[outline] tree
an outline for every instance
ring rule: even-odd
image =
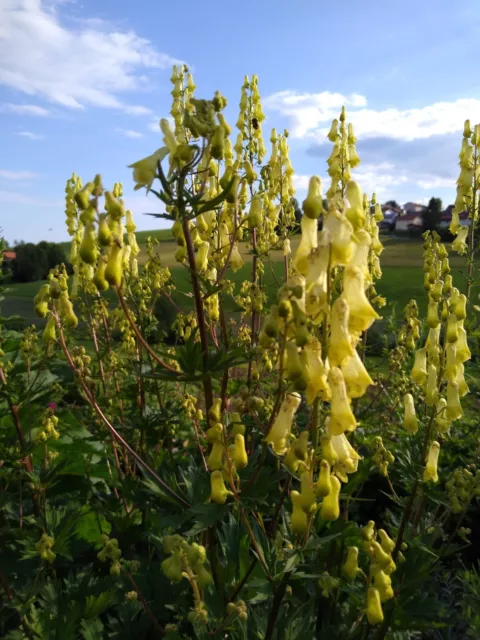
[[[47,278],[49,271],[57,265],[65,262],[65,254],[61,246],[54,243],[43,241],[36,245],[32,243],[21,244],[15,247],[16,257],[12,262],[12,277],[15,282],[29,282],[41,280]]]
[[[386,202],[385,201],[385,206],[393,209],[397,209],[400,208],[396,200],[390,200]]]
[[[435,230],[438,226],[440,221],[442,210],[442,202],[441,198],[432,197],[429,202],[427,208],[424,212],[422,216],[423,220],[423,230]]]

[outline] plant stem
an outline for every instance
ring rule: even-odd
[[[274,631],[275,625],[279,612],[281,604],[285,595],[286,589],[288,584],[288,580],[290,576],[290,572],[286,572],[284,576],[282,581],[277,590],[275,594],[271,610],[269,615],[265,637],[265,640],[271,640]]]

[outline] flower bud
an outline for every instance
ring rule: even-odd
[[[415,434],[418,430],[418,422],[415,410],[413,395],[409,394],[405,394],[404,399],[404,416],[403,425],[408,433]]]
[[[424,472],[423,478],[424,482],[432,481],[434,482],[438,482],[438,474],[437,469],[438,459],[440,451],[440,444],[435,441],[431,443],[427,456],[426,466]]]
[[[214,470],[211,474],[211,498],[212,502],[219,504],[225,504],[228,496],[233,494],[232,492],[226,489],[222,472],[219,470]]]
[[[434,363],[430,363],[428,367],[428,371],[426,387],[426,402],[427,406],[435,406],[438,394],[437,369]]]
[[[322,435],[320,439],[321,447],[321,457],[331,465],[335,464],[338,459],[338,455],[333,446],[332,438],[327,435]]]
[[[359,571],[358,560],[358,555],[359,551],[357,547],[352,546],[348,548],[347,553],[347,557],[342,567],[341,571],[348,579],[353,580],[355,579]]]
[[[279,411],[272,426],[269,431],[265,439],[266,443],[272,446],[273,451],[278,455],[284,455],[287,449],[287,442],[291,435],[291,429],[294,416],[301,402],[300,394],[294,393],[287,395],[283,401]]]
[[[330,435],[340,435],[347,431],[353,431],[356,427],[356,421],[348,400],[343,373],[337,366],[329,370],[328,379],[331,391],[331,418],[328,426]]]
[[[320,464],[320,472],[317,481],[315,485],[315,492],[318,497],[324,497],[328,495],[331,490],[331,484],[330,465],[327,460],[322,460]]]
[[[310,219],[317,219],[323,211],[323,203],[321,189],[321,180],[317,175],[310,178],[307,197],[302,204],[303,211],[305,216]]]
[[[240,471],[248,465],[248,456],[245,447],[245,440],[243,435],[237,434],[235,437],[235,445],[233,458],[234,460],[236,469]]]
[[[384,618],[381,603],[380,595],[379,590],[373,587],[369,587],[367,593],[367,604],[366,611],[367,619],[370,625],[375,625],[381,623]]]
[[[308,519],[306,514],[302,507],[302,498],[299,492],[294,490],[290,492],[290,498],[291,498],[293,507],[291,519],[291,530],[294,535],[299,536],[305,534],[307,530],[308,526]]]
[[[463,412],[460,401],[459,392],[459,387],[456,381],[449,381],[447,385],[447,396],[446,413],[446,417],[451,421],[455,420],[463,416]]]
[[[300,491],[301,502],[300,500],[301,507],[307,515],[315,511],[316,507],[316,496],[314,491],[309,471],[304,471],[301,475],[300,482],[301,480],[301,493]]]
[[[331,476],[331,489],[328,495],[323,500],[320,511],[320,515],[323,520],[333,521],[338,519],[340,515],[340,508],[339,499],[341,487],[341,483],[336,476]]]
[[[117,244],[115,242],[110,248],[104,275],[107,282],[114,287],[121,287],[123,266],[122,267],[123,257],[123,248]]]

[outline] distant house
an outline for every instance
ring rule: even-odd
[[[414,214],[412,213],[420,214],[424,212],[427,208],[426,206],[418,203],[412,202],[407,202],[404,206],[403,204],[403,209],[406,214]]]
[[[421,204],[413,202],[408,202],[403,205],[401,214],[397,217],[396,224],[396,231],[405,231],[412,232],[420,230],[423,225],[422,214],[428,208]]]
[[[4,251],[3,254],[3,258],[5,262],[10,262],[16,259],[16,252],[12,251]]]

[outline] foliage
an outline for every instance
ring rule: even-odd
[[[424,231],[428,230],[432,231],[437,229],[440,222],[442,211],[442,200],[439,198],[432,197],[429,201],[427,208],[422,214],[423,228]]]
[[[12,280],[15,282],[32,282],[45,279],[52,268],[65,261],[65,255],[63,249],[57,244],[44,241],[37,244],[29,243],[19,245],[15,247],[16,257],[12,262]]]
[[[5,639],[190,638],[330,639],[475,637],[478,629],[476,598],[478,549],[469,542],[478,538],[479,452],[476,428],[478,327],[469,299],[476,281],[474,261],[478,200],[476,173],[480,128],[464,127],[458,195],[450,227],[455,238],[449,251],[435,232],[424,234],[424,284],[428,316],[422,321],[415,300],[408,303],[401,318],[386,317],[383,334],[372,329],[386,300],[375,291],[381,277],[380,204],[363,194],[350,175],[359,162],[354,132],[343,109],[327,136],[333,145],[327,168],[332,181],[324,199],[319,178],[313,177],[302,205],[301,240],[293,254],[290,242],[295,223],[294,189],[287,134],[271,133],[268,159],[262,132],[263,113],[256,76],[244,79],[234,146],[223,112],[227,100],[217,92],[211,100],[196,99],[192,75],[183,66],[172,75],[174,128],[162,119],[163,147],[132,166],[135,184],[162,200],[177,245],[176,260],[188,279],[191,290],[176,292],[171,270],[162,263],[162,240],[148,240],[145,263],[138,265],[139,249],[132,214],[125,210],[120,183],[105,191],[100,175],[85,184],[74,174],[65,188],[67,227],[71,236],[71,277],[62,263],[52,268],[32,303],[45,326],[17,331],[2,317],[0,364],[0,584],[3,591],[0,632]],[[270,300],[264,285],[271,251],[283,252],[283,276]],[[449,255],[453,251],[465,256],[465,289],[451,275]],[[234,279],[243,266],[239,245],[245,243],[252,257],[250,279]],[[458,215],[467,206],[472,220],[470,229],[460,226]]]

